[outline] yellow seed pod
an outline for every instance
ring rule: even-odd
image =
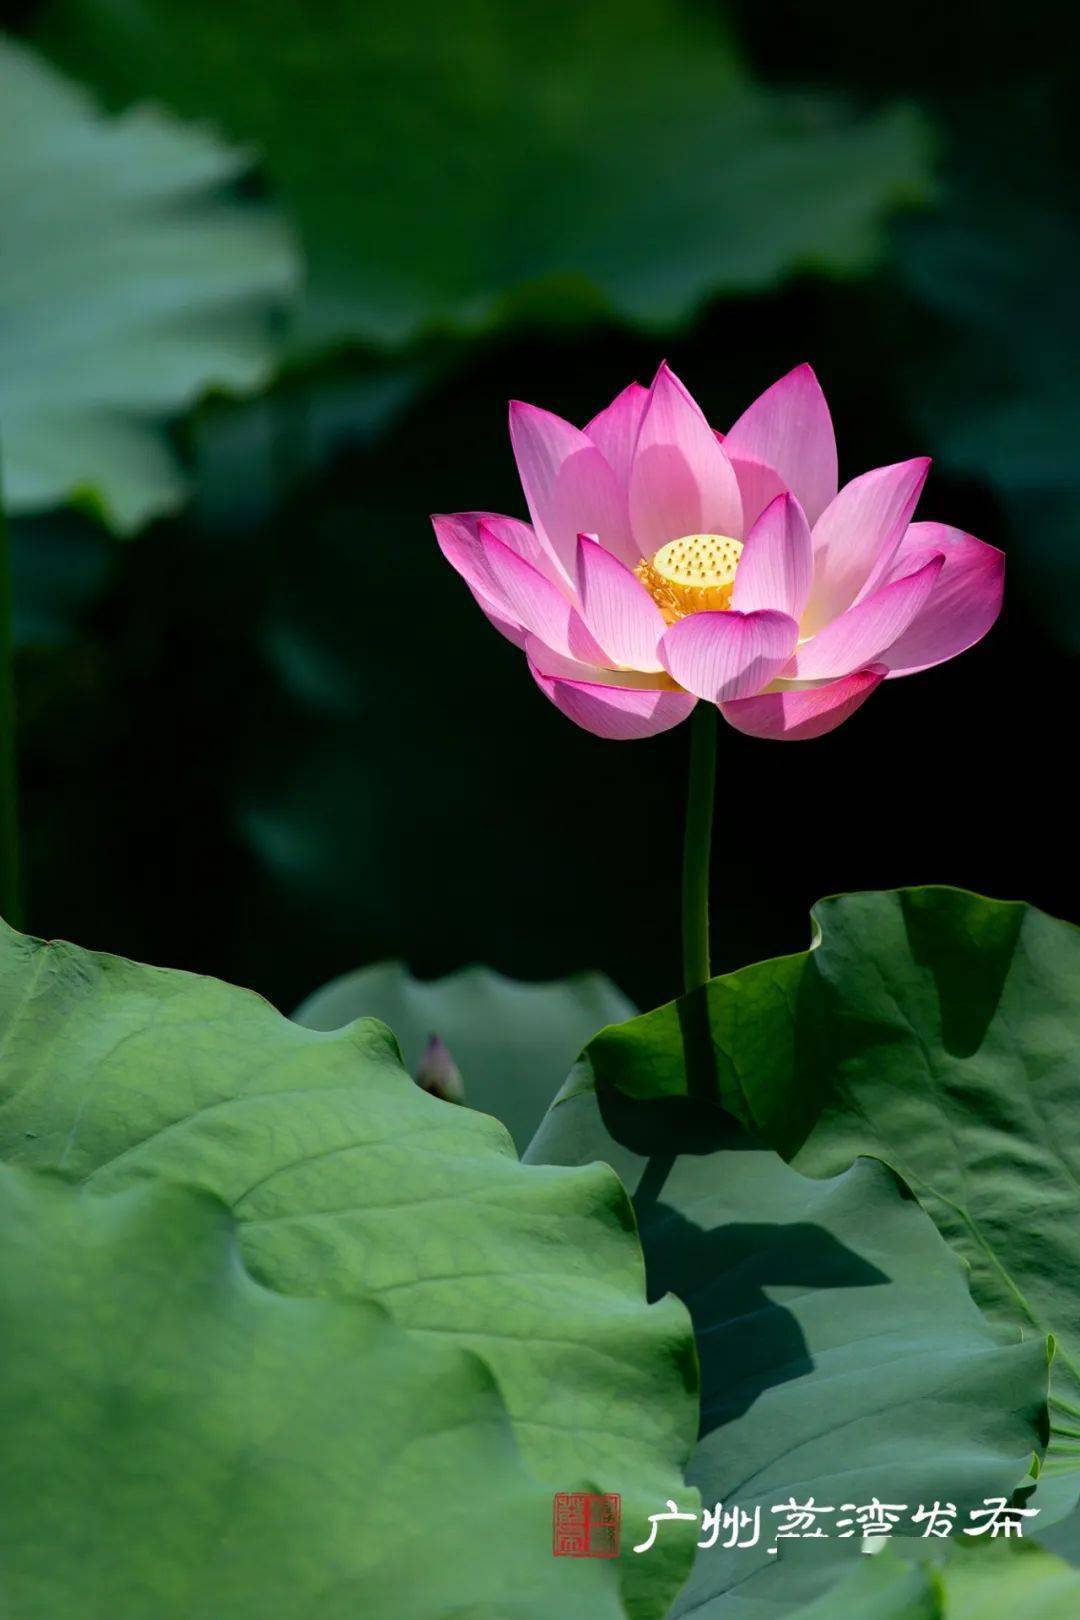
[[[693,612],[729,609],[736,569],[743,549],[742,543],[728,536],[709,534],[683,536],[667,543],[652,558],[637,565],[636,574],[653,596],[669,623]]]

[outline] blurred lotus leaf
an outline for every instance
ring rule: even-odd
[[[299,223],[312,275],[299,336],[309,347],[348,337],[398,345],[432,329],[476,333],[525,314],[560,319],[603,313],[659,330],[683,322],[711,295],[765,289],[793,271],[857,272],[877,257],[885,214],[926,196],[928,156],[924,123],[910,107],[895,107],[854,121],[828,97],[765,92],[753,82],[718,18],[681,0],[470,0],[449,9],[436,0],[299,7],[286,0],[123,0],[55,0],[44,9],[40,36],[61,61],[102,88],[115,106],[149,91],[187,115],[209,116],[265,153],[269,176]]]
[[[942,1547],[924,1549],[938,1556],[915,1563],[898,1555],[894,1544],[875,1557],[860,1560],[856,1569],[833,1591],[798,1613],[792,1620],[901,1620],[1074,1620],[1080,1609],[1080,1575],[1039,1546],[1012,1538],[969,1546],[956,1538]]]
[[[300,266],[289,234],[279,216],[262,203],[242,200],[230,190],[251,166],[251,155],[154,107],[136,107],[116,119],[101,115],[89,96],[23,47],[0,38],[0,96],[9,137],[0,147],[0,208],[5,246],[0,259],[0,331],[4,341],[0,377],[0,436],[7,507],[13,512],[35,512],[75,498],[97,510],[115,528],[126,533],[182,502],[185,478],[161,425],[211,389],[246,392],[267,382],[274,362],[274,320],[294,294]]]
[[[1073,269],[1080,254],[1080,219],[1049,207],[1033,188],[1029,164],[1012,174],[1000,138],[1017,125],[999,112],[996,129],[969,139],[965,150],[1002,159],[999,163],[958,175],[948,206],[938,215],[919,220],[902,240],[900,267],[910,286],[939,320],[932,388],[919,355],[908,377],[912,402],[944,464],[972,477],[986,480],[1002,498],[1015,536],[1010,551],[1039,614],[1070,653],[1080,652],[1080,545],[1078,541],[1080,470],[1076,452],[1080,424],[1075,377],[1080,328]]]
[[[520,983],[482,966],[473,966],[428,983],[414,978],[403,964],[388,961],[337,978],[307,999],[294,1015],[298,1022],[313,1029],[333,1030],[361,1016],[377,1016],[390,1026],[400,1043],[406,1067],[416,1076],[430,1035],[440,1036],[462,1073],[465,1104],[501,1119],[522,1153],[578,1054],[600,1027],[631,1017],[636,1009],[606,976],[593,972],[550,983]]]

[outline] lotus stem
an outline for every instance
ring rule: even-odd
[[[690,721],[691,735],[689,776],[684,845],[682,889],[682,926],[684,991],[689,992],[706,983],[711,976],[709,916],[710,862],[715,790],[717,711],[713,704],[701,700],[695,707]]]

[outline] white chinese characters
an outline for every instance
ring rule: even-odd
[[[936,1501],[909,1509],[909,1504],[884,1502],[874,1495],[868,1503],[818,1504],[812,1495],[800,1503],[792,1496],[787,1502],[771,1506],[768,1511],[774,1516],[772,1544],[765,1549],[770,1556],[778,1553],[780,1543],[791,1540],[860,1537],[867,1551],[894,1532],[944,1540],[957,1525],[957,1506],[951,1501]],[[665,1511],[649,1515],[650,1530],[646,1539],[633,1547],[634,1553],[647,1553],[656,1543],[661,1523],[676,1521],[700,1522],[702,1534],[697,1544],[700,1549],[743,1550],[760,1545],[764,1511],[759,1503],[751,1509],[719,1502],[699,1513],[680,1510],[676,1502],[668,1499]],[[984,1498],[982,1507],[970,1510],[963,1534],[970,1536],[1023,1537],[1023,1521],[1035,1516],[1039,1509],[1012,1506],[1004,1497]]]

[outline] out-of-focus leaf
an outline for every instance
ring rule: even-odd
[[[942,1594],[941,1620],[1073,1620],[1080,1611],[1080,1576],[1064,1562],[1041,1547],[1013,1540],[968,1548],[962,1545],[953,1549],[939,1577]],[[1031,1520],[1024,1534],[1031,1534],[1030,1526],[1039,1521]]]
[[[368,446],[386,433],[447,364],[445,355],[428,352],[387,363],[353,354],[324,367],[309,365],[283,376],[272,391],[243,402],[213,403],[195,417],[191,430],[195,516],[202,527],[218,534],[252,532],[274,520],[275,514],[344,450]]]
[[[625,1536],[641,1540],[656,1504],[682,1490],[681,1474],[696,1424],[697,1371],[688,1320],[676,1300],[645,1307],[643,1266],[628,1200],[616,1177],[603,1165],[571,1172],[520,1165],[503,1127],[482,1114],[430,1098],[403,1071],[389,1030],[372,1019],[326,1035],[293,1024],[255,995],[211,979],[159,969],[1,930],[0,939],[0,1157],[61,1171],[99,1191],[118,1191],[151,1176],[194,1183],[223,1198],[237,1218],[243,1258],[259,1280],[290,1294],[376,1299],[411,1336],[472,1350],[486,1363],[504,1396],[525,1462],[550,1491],[587,1487],[621,1493]],[[697,1532],[686,1525],[655,1556],[620,1561],[627,1606],[641,1620],[660,1620],[687,1572]],[[451,1476],[440,1483],[448,1495],[461,1487]]]
[[[400,1044],[406,1067],[414,1074],[430,1035],[438,1034],[449,1048],[462,1073],[466,1104],[502,1120],[522,1153],[578,1054],[601,1027],[632,1017],[635,1009],[610,980],[600,973],[581,974],[568,980],[534,984],[517,982],[482,966],[473,966],[428,983],[415,979],[403,964],[391,962],[374,965],[340,977],[308,997],[293,1017],[312,1029],[333,1030],[362,1016],[376,1016],[392,1028]]]
[[[53,648],[69,642],[74,626],[101,596],[108,580],[114,548],[100,525],[80,513],[68,509],[11,521],[9,525],[13,587],[15,641],[18,647]]]
[[[880,1549],[872,1556],[861,1558],[836,1586],[805,1607],[799,1608],[792,1620],[942,1620],[940,1589],[935,1572],[928,1564],[913,1564],[898,1555],[891,1545]]]
[[[125,533],[180,503],[186,490],[183,473],[161,425],[211,389],[247,392],[267,382],[274,360],[273,323],[297,288],[298,259],[282,220],[265,205],[242,201],[229,189],[251,166],[251,155],[154,107],[139,106],[116,118],[103,117],[89,96],[23,47],[0,38],[0,95],[8,137],[0,145],[0,208],[5,248],[0,256],[0,438],[6,503],[12,512],[30,512],[77,498]]]
[[[1023,904],[998,902],[953,889],[931,887],[826,899],[814,911],[816,945],[805,953],[758,964],[712,981],[700,998],[687,998],[602,1035],[590,1048],[595,1069],[605,1082],[640,1095],[675,1094],[687,1088],[687,1060],[728,1109],[812,1176],[833,1176],[865,1153],[884,1160],[899,1173],[969,1267],[974,1295],[992,1319],[1041,1340],[1052,1334],[1051,1442],[1041,1478],[1069,1480],[1044,1499],[1058,1513],[1080,1485],[1080,1281],[1080,930]],[[1080,1515],[1072,1544],[1080,1554]]]
[[[1072,1620],[1080,1610],[1080,1575],[1039,1546],[1015,1539],[1000,1540],[969,1547],[957,1538],[943,1547],[926,1548],[928,1562],[913,1563],[893,1546],[866,1560],[832,1591],[797,1614],[793,1620]]]
[[[938,349],[940,363],[929,386],[925,374],[911,379],[912,402],[945,465],[988,482],[1003,498],[1015,537],[1009,551],[1039,612],[1070,651],[1080,651],[1080,518],[1080,478],[1075,451],[1080,425],[1073,358],[1080,346],[1080,322],[1071,269],[1080,254],[1080,223],[1050,215],[1027,199],[979,188],[907,238],[901,262],[914,289],[957,335]]]
[[[727,1548],[731,1525],[702,1551],[672,1614],[702,1620],[783,1620],[839,1578],[860,1550],[860,1536],[841,1533],[873,1499],[898,1506],[896,1536],[920,1537],[910,1518],[920,1505],[951,1501],[961,1518],[991,1495],[1009,1496],[1045,1437],[1046,1344],[1009,1342],[988,1324],[970,1297],[963,1265],[885,1166],[864,1160],[830,1181],[815,1181],[793,1170],[714,1107],[682,1097],[634,1098],[600,1085],[594,1057],[604,1037],[590,1046],[530,1146],[527,1162],[578,1165],[603,1159],[617,1170],[634,1198],[652,1298],[672,1291],[686,1303],[693,1319],[702,1372],[701,1435],[687,1475],[707,1504],[748,1513],[739,1548]],[[821,1510],[821,1539],[774,1539],[784,1505],[813,1501]],[[620,1050],[630,1071],[634,1038],[644,1019],[621,1026]],[[638,1091],[648,1092],[655,1043],[643,1049]]]
[[[898,238],[898,270],[905,283],[935,318],[932,350],[911,344],[905,379],[911,404],[943,465],[989,484],[1001,498],[1011,526],[1010,557],[1039,617],[1071,653],[1080,652],[1080,473],[1075,448],[1080,430],[1075,358],[1080,345],[1080,317],[1073,270],[1080,253],[1080,210],[1076,205],[1070,138],[1059,125],[1073,101],[1070,73],[1076,45],[1067,37],[1061,40],[1059,58],[1041,67],[1051,82],[999,83],[993,96],[950,98],[944,110],[953,124],[941,210],[912,221]]]
[[[327,1620],[435,1620],[452,1613],[531,1620],[623,1616],[613,1564],[591,1559],[551,1559],[550,1494],[529,1475],[518,1454],[505,1406],[487,1367],[459,1346],[405,1332],[373,1301],[286,1298],[255,1283],[242,1266],[235,1225],[221,1202],[193,1189],[146,1184],[105,1197],[0,1165],[0,1415],[5,1460],[0,1476],[0,1580],[6,1612],[30,1620]]]
[[[466,0],[449,11],[437,0],[369,0],[364,6],[299,8],[282,0],[238,0],[226,9],[207,0],[55,0],[45,10],[42,38],[67,65],[103,88],[117,105],[148,90],[187,114],[208,115],[264,150],[272,180],[299,220],[312,274],[300,337],[310,344],[351,336],[397,345],[430,328],[475,332],[526,314],[564,319],[603,312],[659,330],[684,320],[710,295],[768,288],[793,271],[857,272],[879,253],[882,220],[894,207],[922,200],[928,184],[924,123],[910,108],[894,108],[854,122],[828,98],[766,93],[753,83],[717,18],[682,0],[526,0]]]

